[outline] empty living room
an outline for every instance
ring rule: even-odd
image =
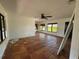
[[[79,25],[79,0],[0,0],[0,59],[79,59]]]

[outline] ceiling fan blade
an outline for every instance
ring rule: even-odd
[[[53,17],[51,16],[45,16],[48,17]]]
[[[69,0],[69,2],[76,1],[74,0]]]
[[[53,17],[51,16],[45,16],[42,12],[41,17],[41,19],[44,19],[49,20],[47,19]]]

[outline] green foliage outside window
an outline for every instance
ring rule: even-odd
[[[48,24],[48,31],[51,32],[52,30],[51,29],[52,25],[50,24]]]
[[[51,32],[57,32],[58,28],[58,25],[56,24],[48,24],[48,31]]]

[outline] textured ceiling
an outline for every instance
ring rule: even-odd
[[[19,15],[24,16],[35,17],[39,17],[41,13],[45,13],[47,15],[52,15],[53,17],[53,19],[58,18],[70,17],[73,11],[75,4],[75,2],[68,3],[68,0],[0,0],[1,4],[5,7],[6,10],[13,12],[17,12]]]

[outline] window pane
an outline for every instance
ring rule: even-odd
[[[51,30],[52,24],[48,24],[48,31],[51,32]]]
[[[40,30],[43,31],[45,30],[45,24],[41,24],[40,26]]]
[[[57,32],[58,25],[57,24],[53,24],[52,28],[52,32]]]
[[[40,26],[40,30],[42,30],[42,26]]]
[[[42,30],[45,30],[45,26],[43,26]]]

